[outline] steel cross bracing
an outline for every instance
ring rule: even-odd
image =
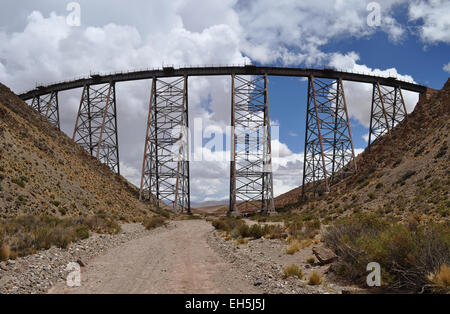
[[[328,192],[332,186],[341,181],[342,179],[356,171],[356,164],[352,137],[343,84],[341,79],[333,80],[320,80],[311,76],[308,81],[308,92],[304,160],[302,195],[304,198],[307,193],[313,193]]]
[[[407,118],[406,106],[404,101],[402,92],[400,87],[388,87],[375,83],[373,85],[373,89],[371,111],[370,121],[369,142],[368,141],[369,146],[378,138],[386,133],[390,135],[393,128],[399,123]]]
[[[250,77],[232,75],[232,104],[231,121],[233,130],[232,135],[230,174],[230,201],[229,214],[234,212],[238,213],[246,211],[258,211],[268,214],[274,214],[273,191],[273,180],[271,164],[271,146],[270,123],[267,86],[267,75],[254,76]]]
[[[95,85],[94,86],[88,85],[83,88],[81,100],[73,134],[73,140],[86,149],[91,155],[96,157],[103,163],[109,166],[116,173],[120,174],[118,141],[117,120],[115,86],[114,82],[109,84]]]
[[[60,129],[59,109],[58,100],[58,92],[52,92],[46,95],[36,96],[32,99],[31,106],[34,109],[44,116],[47,120],[59,129]]]
[[[155,196],[160,201],[178,211],[185,211],[190,213],[189,159],[188,113],[187,90],[187,77],[163,80],[153,78],[147,125],[140,192],[140,199],[150,199],[151,195]]]

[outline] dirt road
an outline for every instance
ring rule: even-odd
[[[59,284],[52,288],[48,293],[196,293],[200,294],[211,293],[259,293],[258,289],[246,281],[243,274],[231,264],[223,260],[207,243],[206,239],[209,232],[213,229],[210,224],[202,220],[172,221],[170,227],[161,229],[157,232],[139,239],[133,240],[111,250],[106,253],[91,260],[86,267],[81,268],[81,287],[68,287],[63,284]]]

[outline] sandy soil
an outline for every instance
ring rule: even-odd
[[[184,293],[261,293],[258,289],[244,279],[245,275],[240,272],[215,252],[207,243],[207,235],[214,229],[210,224],[202,220],[172,221],[170,227],[160,229],[160,232],[131,241],[110,250],[105,254],[97,257],[88,262],[86,267],[81,268],[81,287],[69,287],[64,284],[59,284],[52,288],[48,293]]]

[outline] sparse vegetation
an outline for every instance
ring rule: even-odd
[[[234,239],[251,237],[254,238],[259,238],[264,237],[272,239],[281,238],[285,235],[284,231],[282,227],[278,225],[265,225],[253,224],[250,228],[243,219],[239,218],[226,217],[218,219],[212,221],[212,224],[216,230],[225,231],[230,237]]]
[[[144,220],[143,224],[146,229],[149,230],[162,226],[166,225],[166,221],[165,217],[157,216],[153,216]]]
[[[10,180],[12,181],[10,182],[14,183],[19,186],[23,188],[25,187],[25,181],[21,180],[23,179],[18,178],[14,178]]]
[[[447,142],[445,142],[440,148],[438,152],[435,156],[434,158],[437,159],[442,157],[447,153],[448,147]]]
[[[401,184],[405,182],[408,179],[416,174],[416,171],[412,170],[408,170],[407,172],[402,175],[400,179],[395,183],[400,184]]]
[[[260,238],[265,235],[264,234],[265,230],[258,224],[254,224],[250,227],[249,232],[250,236],[256,239]]]
[[[308,285],[320,285],[322,283],[322,279],[320,275],[316,272],[314,271],[310,276],[308,281]]]
[[[314,264],[315,262],[315,257],[311,256],[312,257],[308,257],[306,260],[307,263],[310,264]]]
[[[372,215],[355,215],[354,217],[344,218],[328,229],[324,237],[326,244],[333,249],[341,259],[336,269],[338,274],[358,282],[363,283],[366,273],[365,267],[369,262],[376,261],[382,266],[383,278],[383,285],[389,289],[406,290],[418,292],[431,283],[426,274],[437,274],[442,264],[450,264],[450,227],[448,222],[440,224],[432,223],[421,224],[417,223],[404,224],[389,218]]]
[[[403,159],[404,158],[400,157],[396,159],[392,166],[394,168],[401,164],[403,160]]]
[[[298,279],[302,279],[304,275],[302,270],[298,265],[292,264],[287,266],[283,269],[284,278],[287,278],[293,276],[297,277]]]
[[[439,292],[450,293],[450,267],[446,264],[442,264],[439,270],[440,271],[435,274],[431,274],[427,277],[432,283],[432,285],[435,289],[439,291]]]
[[[300,250],[300,244],[298,240],[296,239],[292,239],[294,240],[291,240],[287,248],[286,249],[286,254],[290,254],[290,255],[294,254]]]
[[[8,245],[4,244],[0,246],[0,261],[5,261],[9,259],[10,255],[10,250]]]
[[[48,249],[52,246],[66,248],[71,242],[89,237],[89,230],[101,233],[109,233],[114,234],[120,232],[120,226],[110,218],[105,216],[93,216],[85,218],[71,218],[61,219],[50,216],[19,216],[19,217],[0,220],[0,245],[2,248],[2,257],[14,258],[18,256],[23,256],[31,254],[43,249]]]
[[[235,245],[238,245],[236,246],[244,244],[248,244],[248,239],[244,238],[239,238],[235,241]]]

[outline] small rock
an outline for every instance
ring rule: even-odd
[[[16,261],[12,260],[8,260],[6,264],[8,266],[17,264],[16,263]]]
[[[258,279],[254,282],[254,286],[258,286],[262,285],[262,281]]]
[[[87,265],[80,259],[79,258],[76,262],[82,267],[85,267]]]
[[[330,263],[337,259],[337,255],[332,251],[329,249],[322,247],[313,247],[312,249],[313,253],[316,257],[321,265],[329,264]]]

